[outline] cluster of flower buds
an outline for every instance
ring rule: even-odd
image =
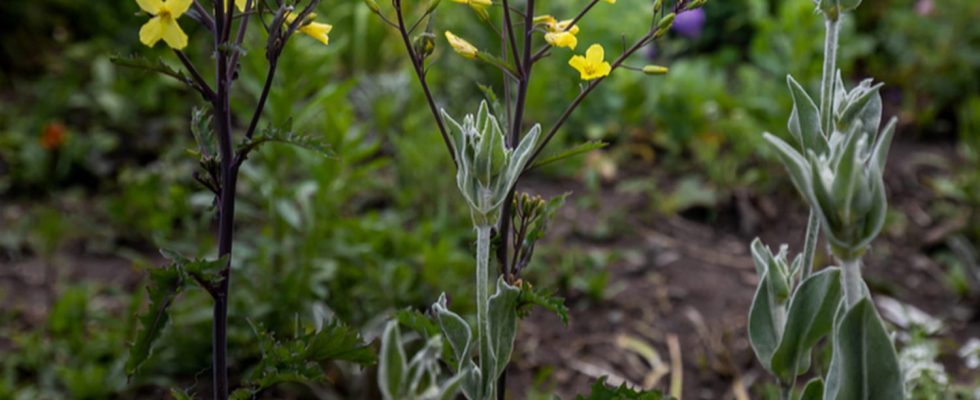
[[[505,142],[506,138],[496,117],[490,113],[486,101],[482,102],[476,115],[468,114],[460,124],[443,111],[443,117],[455,127],[452,148],[457,164],[457,185],[469,205],[474,224],[478,226],[493,226],[498,222],[500,208],[530,158],[540,132],[540,125],[536,125],[526,134],[515,148],[508,148]]]
[[[842,13],[852,11],[856,9],[861,4],[862,0],[814,0],[814,2],[817,7],[824,15],[835,19]]]
[[[866,80],[850,91],[846,90],[838,74],[832,120],[832,132],[825,133],[821,125],[821,117],[817,107],[805,90],[790,76],[788,81],[794,104],[788,128],[796,143],[792,146],[776,136],[767,133],[766,138],[777,151],[794,184],[818,215],[834,255],[843,260],[852,260],[861,256],[871,242],[880,232],[885,220],[887,203],[882,175],[895,126],[894,119],[878,134],[882,111],[878,85],[872,85],[870,80]]]

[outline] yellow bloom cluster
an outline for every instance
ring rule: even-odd
[[[312,22],[316,15],[315,13],[311,13],[307,18],[308,22],[300,26],[298,29],[301,33],[305,34],[321,42],[325,45],[329,45],[329,38],[328,34],[332,31],[333,26],[329,24],[314,22]],[[292,24],[298,16],[298,14],[290,12],[286,14],[286,23]]]
[[[489,18],[489,13],[488,15],[487,8],[493,4],[491,0],[452,0],[453,2],[467,5],[475,11],[479,16],[485,20]]]
[[[176,21],[185,13],[192,4],[194,0],[135,0],[141,9],[153,17],[141,27],[139,34],[141,43],[147,46],[152,47],[162,39],[172,49],[181,50],[187,46],[188,38]],[[326,46],[329,42],[329,34],[332,29],[332,25],[322,23],[312,22],[317,14],[310,14],[308,21],[297,30],[321,42]],[[247,0],[234,0],[236,6],[240,11],[244,11]],[[287,13],[285,22],[292,23],[299,15],[294,13]]]
[[[584,57],[580,55],[573,56],[569,61],[569,65],[580,72],[581,79],[588,81],[607,76],[611,71],[611,66],[608,62],[604,61],[604,50],[602,46],[597,44],[593,44],[588,48]]]

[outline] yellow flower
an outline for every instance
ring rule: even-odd
[[[533,19],[533,25],[544,25],[549,26],[555,24],[557,24],[557,20],[553,16],[549,15],[543,15],[539,16],[535,16]]]
[[[478,49],[467,41],[455,35],[449,31],[445,31],[445,35],[450,44],[456,52],[464,57],[471,59],[476,58],[478,51]]]
[[[297,28],[300,32],[309,36],[321,42],[325,45],[329,45],[329,38],[328,34],[332,31],[333,25],[315,22],[308,22]],[[286,14],[286,23],[290,24],[293,23],[298,16],[298,14],[290,12]],[[308,21],[312,21],[316,17],[316,13],[310,13],[307,18]]]
[[[536,16],[532,22],[536,25],[544,25],[546,30],[545,39],[548,44],[555,47],[566,47],[573,50],[577,45],[577,38],[576,36],[580,28],[576,25],[571,25],[573,20],[558,21],[550,15]]]
[[[483,10],[487,8],[492,5],[492,0],[451,0],[454,2],[461,4],[465,4],[476,10]]]
[[[158,41],[163,40],[169,47],[179,50],[186,47],[188,38],[177,23],[177,19],[186,12],[192,4],[192,0],[135,0],[141,9],[154,16],[139,29],[140,42],[152,48]]]
[[[608,62],[604,61],[604,50],[602,46],[597,44],[593,44],[587,50],[585,56],[575,55],[569,61],[569,65],[579,71],[582,79],[588,81],[607,76],[611,71],[611,66]]]
[[[605,0],[607,3],[611,4],[615,4],[616,2],[616,0]]]

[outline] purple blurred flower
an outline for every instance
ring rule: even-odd
[[[919,15],[926,16],[931,15],[934,9],[934,4],[933,0],[919,0],[915,6],[916,11]]]
[[[676,16],[672,29],[676,31],[680,34],[689,38],[697,38],[701,34],[706,18],[704,10],[700,8],[682,12]]]

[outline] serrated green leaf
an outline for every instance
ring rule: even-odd
[[[540,290],[533,288],[528,284],[520,286],[520,295],[518,301],[518,316],[523,318],[529,315],[532,306],[539,306],[553,313],[561,320],[564,325],[568,325],[568,310],[564,302],[564,298],[554,295],[554,291],[548,290]]]
[[[811,350],[818,341],[832,331],[834,315],[842,298],[842,291],[840,281],[840,270],[836,268],[827,268],[812,275],[802,282],[790,301],[784,332],[772,357],[771,367],[773,371],[782,381],[787,382],[809,369]]]
[[[607,147],[609,144],[602,141],[594,140],[575,145],[540,159],[531,164],[526,170],[530,170],[569,158]]]
[[[243,140],[238,147],[238,153],[247,155],[256,148],[264,143],[275,142],[288,144],[316,152],[324,156],[332,157],[333,153],[328,145],[324,140],[316,138],[312,136],[298,133],[292,130],[292,123],[290,120],[284,127],[276,127],[270,126],[258,132],[249,140]]]
[[[190,86],[194,86],[194,82],[182,72],[168,65],[160,57],[156,61],[152,61],[140,55],[134,54],[135,55],[125,56],[115,55],[110,57],[110,61],[115,64],[120,66],[144,70],[157,73],[174,78]]]
[[[362,365],[370,364],[375,362],[375,356],[369,345],[365,344],[357,331],[347,326],[339,324],[324,326],[319,332],[311,333],[301,339],[306,345],[305,359],[320,362],[328,360],[350,362]]]
[[[163,329],[169,321],[169,308],[176,297],[183,288],[183,277],[178,267],[173,266],[162,268],[150,269],[150,283],[147,288],[149,300],[149,305],[145,313],[141,314],[139,318],[141,328],[135,341],[130,347],[126,368],[127,374],[134,375],[142,364],[150,357],[153,345],[160,336]]]
[[[395,318],[400,324],[409,328],[427,338],[439,334],[440,330],[439,326],[434,322],[428,316],[414,308],[408,308],[397,311],[395,314]]]

